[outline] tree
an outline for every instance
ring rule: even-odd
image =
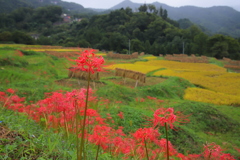
[[[142,5],[138,8],[139,12],[147,12],[148,7],[146,6],[148,5],[144,4]]]
[[[168,13],[166,9],[163,10],[163,15],[162,17],[165,21],[168,17]]]
[[[137,39],[132,39],[131,42],[131,51],[136,52],[141,52],[145,50],[143,43],[141,41]]]
[[[223,57],[227,57],[229,56],[229,52],[228,51],[229,47],[226,36],[218,34],[215,35],[209,38],[207,44],[208,42],[208,52],[211,54],[208,56],[216,57],[214,58],[222,59]]]
[[[15,43],[22,44],[34,44],[35,42],[33,38],[32,37],[28,35],[23,32],[19,31],[15,31],[14,33],[13,31],[13,35],[12,38],[13,36],[13,40]]]
[[[144,40],[144,33],[142,32],[141,31],[139,28],[137,28],[133,30],[132,35],[133,38],[141,40],[141,41]]]
[[[183,45],[183,39],[178,36],[175,36],[172,42],[171,41],[172,45],[171,52],[177,54],[182,53],[183,47],[182,43]]]
[[[82,39],[78,41],[78,47],[85,48],[90,48],[91,47],[90,43],[85,40],[86,39]]]
[[[90,43],[92,47],[95,47],[93,46],[100,42],[102,38],[102,34],[98,27],[93,27],[95,28],[92,28],[88,30],[85,31],[83,37],[86,41]]]
[[[144,44],[144,51],[145,53],[149,53],[151,49],[151,45],[149,41],[150,40],[146,40]]]
[[[161,51],[160,44],[156,42],[155,41],[151,47],[150,54],[157,56],[160,54],[160,49]]]
[[[44,45],[52,45],[53,43],[52,44],[52,39],[49,37],[41,36],[37,39],[36,43],[37,41],[37,44]]]
[[[159,16],[162,17],[163,17],[163,10],[162,5],[159,10]]]
[[[152,45],[156,39],[157,40],[160,37],[165,35],[164,32],[165,28],[166,30],[167,25],[165,21],[158,17],[155,21],[153,21],[149,24],[147,29],[145,30],[145,34],[147,38],[150,42]]]
[[[3,42],[8,42],[12,41],[13,36],[12,38],[12,33],[8,31],[3,31],[5,32],[0,33],[0,41]]]
[[[227,42],[219,41],[215,43],[214,44],[210,49],[211,52],[213,57],[220,59],[222,59],[224,57],[228,57],[229,55],[228,50],[228,46]]]
[[[189,19],[183,18],[185,19],[180,19],[178,20],[179,26],[181,29],[186,29],[192,26],[193,25],[194,25]]]
[[[150,4],[149,3],[148,8],[151,14],[152,13],[157,14],[158,11],[157,10],[155,6],[155,5]]]
[[[128,16],[132,16],[133,15],[132,8],[128,7],[125,9],[125,11]]]
[[[194,37],[194,41],[192,42],[194,42],[192,48],[192,52],[195,54],[202,55],[206,55],[207,47],[207,42],[208,36],[202,32],[200,33]]]
[[[128,38],[124,35],[121,34],[117,32],[114,32],[110,34],[109,37],[108,41],[109,45],[110,48],[107,48],[107,49],[115,51],[119,53],[124,49],[127,49],[128,47]]]
[[[229,58],[237,60],[238,59],[240,59],[240,44],[237,39],[235,39],[231,37],[225,37],[227,38],[228,46],[229,46],[228,50],[229,54]]]

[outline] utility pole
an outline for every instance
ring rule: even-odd
[[[130,42],[130,38],[129,41],[129,55],[130,53],[130,47],[131,43]]]
[[[183,41],[183,55],[185,50],[184,49],[184,45],[185,43]]]

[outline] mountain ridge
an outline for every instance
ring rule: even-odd
[[[240,37],[240,12],[231,7],[225,6],[215,6],[203,8],[204,7],[190,6],[172,7],[163,3],[158,2],[155,2],[151,3],[146,3],[147,5],[149,4],[153,4],[158,9],[161,7],[169,12],[168,13],[168,17],[176,21],[182,19],[188,19],[194,23],[208,29],[210,32],[214,34],[219,33],[232,36],[236,38],[236,37]],[[126,8],[129,7],[133,9],[133,11],[137,11],[137,10],[140,6],[144,4],[145,3],[135,3],[129,0],[125,0],[110,8],[109,10],[114,10],[122,8]]]
[[[34,8],[46,6],[50,5],[54,5],[59,6],[66,10],[67,11],[73,11],[77,12],[82,11],[82,12],[86,12],[90,9],[86,9],[80,4],[72,2],[68,2],[60,0],[0,0],[0,14],[3,13],[9,13],[15,10],[16,9],[23,7],[30,7]]]

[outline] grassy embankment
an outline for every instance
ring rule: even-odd
[[[135,84],[135,80],[127,79],[124,85],[121,77],[116,77],[111,69],[100,74],[101,78],[96,84],[96,96],[101,97],[110,101],[108,107],[100,106],[98,108],[99,113],[104,117],[109,113],[111,114],[116,126],[123,126],[125,133],[129,134],[146,125],[146,120],[152,117],[154,110],[161,106],[168,107],[173,107],[175,110],[183,112],[184,115],[189,115],[190,122],[186,124],[177,126],[176,130],[170,130],[170,140],[178,151],[185,154],[190,153],[200,153],[205,142],[214,142],[226,149],[226,152],[238,157],[239,155],[235,148],[240,148],[240,142],[239,137],[240,130],[239,115],[240,111],[239,107],[228,105],[221,105],[192,101],[184,99],[185,92],[187,88],[196,87],[191,81],[176,77],[167,77],[167,75],[159,75],[158,72],[168,70],[164,67],[157,67],[145,66],[146,71],[143,71],[148,75],[146,84],[139,84],[138,88],[133,88]],[[26,103],[33,103],[44,98],[45,93],[60,90],[65,90],[69,91],[86,86],[86,82],[82,80],[68,79],[68,67],[72,65],[66,58],[59,58],[38,52],[28,51],[23,52],[24,56],[19,56],[15,49],[11,48],[2,48],[0,51],[0,91],[5,91],[9,88],[15,89],[20,97],[26,97]],[[76,151],[74,138],[65,139],[64,132],[54,133],[28,119],[24,115],[7,110],[1,109],[0,125],[17,134],[17,138],[12,142],[8,139],[1,139],[1,159],[27,157],[26,159],[33,159],[37,157],[44,159],[53,158],[60,158],[74,159]],[[114,63],[132,64],[138,61],[143,65],[152,58],[145,60],[141,58],[133,60],[111,60],[106,58],[106,64],[110,65]],[[92,152],[98,148],[90,144],[87,146],[92,151],[88,153],[89,159]],[[112,159],[109,154],[100,154],[100,159]],[[155,97],[163,101],[157,102],[147,98],[147,96]],[[124,113],[124,120],[119,119],[117,115],[120,111]],[[90,84],[93,88],[93,83]],[[161,130],[162,134],[165,131]]]

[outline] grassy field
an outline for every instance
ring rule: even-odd
[[[119,126],[123,126],[123,131],[129,139],[136,130],[149,126],[149,121],[153,116],[155,110],[161,107],[167,108],[172,107],[176,112],[180,111],[184,120],[188,119],[185,124],[177,123],[175,129],[169,131],[169,139],[177,151],[185,155],[202,153],[204,144],[214,142],[219,145],[224,149],[223,153],[229,153],[235,157],[235,159],[239,159],[240,155],[239,151],[240,145],[240,82],[239,84],[240,77],[239,73],[230,73],[215,60],[213,64],[184,63],[171,61],[167,61],[162,58],[155,57],[148,55],[130,60],[116,60],[108,58],[105,53],[99,52],[96,55],[102,55],[105,60],[104,72],[100,72],[100,80],[94,82],[90,82],[90,86],[93,90],[94,101],[90,103],[92,109],[96,110],[109,126],[117,130]],[[40,118],[36,117],[34,122],[30,117],[21,110],[12,111],[4,107],[8,102],[16,103],[13,98],[15,94],[20,97],[25,97],[24,101],[20,104],[32,106],[37,113],[41,100],[46,99],[48,93],[52,92],[59,93],[72,93],[75,89],[87,88],[87,81],[68,77],[68,68],[74,64],[69,59],[77,58],[67,56],[64,58],[56,56],[58,52],[66,51],[66,48],[37,46],[16,45],[0,45],[0,94],[0,106],[0,159],[77,159],[76,139],[73,134],[67,134],[64,127],[54,128],[54,124],[47,121],[46,115],[42,114]],[[98,150],[98,147],[92,143],[88,142],[86,146],[86,156],[88,160],[95,159],[96,152],[100,152],[98,159],[123,159],[124,155],[120,154],[115,155],[112,151],[107,152],[103,149]],[[146,83],[139,82],[136,88],[136,80],[115,76],[115,68],[127,69],[141,72],[147,74]],[[52,50],[56,51],[55,55],[45,53],[44,50]],[[164,128],[160,128],[161,138],[165,138],[164,132]],[[5,92],[10,88],[17,91],[15,93]],[[7,94],[7,101],[3,101],[3,92]],[[123,113],[124,118],[120,118],[119,113]],[[77,53],[77,48],[71,50]],[[176,160],[181,158],[171,157]],[[140,159],[137,155],[134,159]],[[54,114],[56,117],[61,115]],[[34,50],[29,48],[37,48]],[[63,125],[71,125],[67,123]],[[89,130],[93,129],[89,126]]]

